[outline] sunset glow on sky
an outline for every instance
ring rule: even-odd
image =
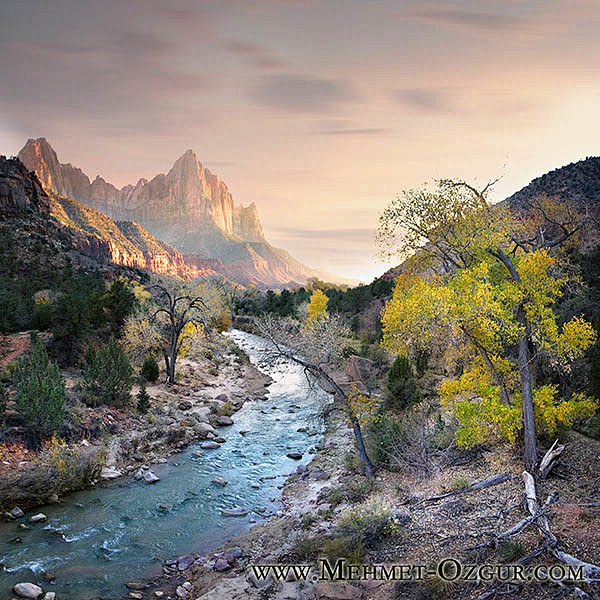
[[[493,197],[501,200],[546,171],[600,152],[600,4],[595,0],[526,0],[413,2],[396,0],[51,0],[3,2],[0,36],[0,154],[15,155],[29,137],[47,137],[62,161],[80,166],[93,179],[98,173],[118,187],[166,171],[187,148],[194,148],[201,161],[226,182],[237,204],[256,203],[268,240],[310,266],[368,282],[386,268],[375,260],[374,233],[381,210],[401,191],[438,177],[461,177],[480,184],[501,176]]]

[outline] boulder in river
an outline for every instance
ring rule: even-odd
[[[301,460],[303,455],[301,454],[303,453],[295,452],[291,452],[287,453],[287,457],[288,457],[295,460]]]
[[[42,513],[38,513],[29,517],[29,522],[33,523],[44,522],[48,519],[46,515]]]
[[[24,516],[24,512],[22,511],[20,507],[16,506],[10,511],[9,515],[10,514],[12,518],[20,518]]]
[[[144,474],[143,479],[146,484],[152,484],[157,482],[161,479],[160,478],[150,470]]]
[[[234,422],[232,418],[227,416],[218,416],[216,420],[217,425],[222,426],[228,426],[233,425]]]
[[[215,449],[220,447],[220,444],[214,441],[206,441],[201,444],[201,448],[204,449]]]
[[[223,509],[222,511],[222,515],[224,516],[233,517],[243,517],[247,515],[248,514],[248,510],[240,507],[236,507],[236,508],[227,509]]]
[[[31,600],[36,600],[41,597],[44,593],[43,589],[35,584],[26,582],[27,583],[20,583],[16,584],[13,588],[14,593],[19,597]]]
[[[228,482],[225,480],[221,478],[216,478],[211,481],[212,484],[222,487],[224,487],[226,486]]]
[[[100,477],[101,479],[106,480],[110,480],[115,479],[121,476],[122,474],[121,472],[115,469],[113,469],[109,467],[105,467],[101,470]]]

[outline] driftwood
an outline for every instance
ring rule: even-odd
[[[412,508],[425,503],[438,501],[450,497],[484,489],[490,487],[500,484],[512,479],[512,475],[505,473],[481,481],[464,488],[456,490],[439,495],[428,497],[420,500],[411,506]]]
[[[558,445],[558,438],[546,453],[543,458],[540,464],[539,470],[539,474],[540,478],[545,479],[549,473],[556,463],[557,459],[561,455],[565,448],[565,445]]]

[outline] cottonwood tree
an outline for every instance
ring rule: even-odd
[[[179,356],[192,355],[196,354],[202,338],[209,335],[212,330],[220,330],[230,322],[222,290],[209,281],[191,282],[163,279],[149,286],[151,298],[134,317],[128,320],[125,327],[125,344],[130,356],[135,356],[139,362],[147,355],[162,355],[165,363],[167,382],[175,383],[176,362]]]
[[[422,347],[440,340],[457,347],[465,344],[474,354],[469,368],[459,382],[445,387],[446,395],[462,398],[455,406],[457,417],[470,425],[463,430],[465,446],[482,440],[483,428],[496,428],[510,438],[519,427],[522,418],[525,466],[531,470],[537,462],[535,396],[544,408],[554,407],[554,418],[562,411],[566,421],[578,414],[587,414],[591,406],[576,403],[560,405],[548,389],[536,390],[533,353],[544,348],[566,362],[579,356],[594,342],[595,333],[590,324],[580,318],[573,319],[561,327],[552,308],[566,282],[551,251],[573,239],[588,221],[588,216],[567,202],[558,203],[545,197],[523,202],[517,211],[504,204],[492,205],[488,200],[489,185],[481,191],[463,181],[441,180],[435,187],[405,192],[388,206],[381,217],[377,238],[383,255],[406,258],[405,268],[414,274],[406,273],[399,277],[391,300],[383,310],[383,346],[394,353],[410,347]],[[515,415],[514,406],[520,406],[520,414]],[[547,421],[552,419],[551,411],[546,411]]]
[[[342,401],[352,427],[358,453],[367,477],[373,477],[373,468],[365,447],[362,433],[361,420],[365,421],[365,415],[372,412],[371,402],[354,388],[346,393],[329,373],[330,369],[340,363],[343,349],[350,335],[349,328],[336,317],[323,313],[319,317],[309,320],[307,326],[293,318],[275,318],[271,314],[255,319],[259,332],[270,343],[272,357],[283,357],[303,367],[306,373],[321,381],[328,389],[332,389]]]

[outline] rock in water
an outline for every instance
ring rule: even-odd
[[[24,516],[24,512],[17,506],[15,506],[10,512],[9,514],[14,518],[20,518]]]
[[[222,426],[228,426],[233,425],[234,422],[232,418],[227,416],[218,416],[216,420],[217,425]]]
[[[101,472],[100,475],[101,479],[106,480],[110,480],[115,479],[121,476],[123,474],[119,471],[108,467],[104,467]]]
[[[13,588],[14,593],[21,598],[25,598],[31,600],[36,600],[41,597],[44,593],[42,588],[32,583],[17,583]]]
[[[228,482],[225,480],[220,478],[216,478],[211,481],[212,484],[222,487],[224,487],[226,486]]]
[[[219,446],[221,445],[216,442],[212,441],[206,441],[201,444],[201,448],[204,449],[215,449],[221,447]]]
[[[48,519],[47,518],[46,515],[42,513],[37,513],[39,514],[34,515],[29,518],[29,522],[33,523],[44,522]]]
[[[146,484],[152,484],[157,482],[161,479],[160,478],[154,474],[151,470],[148,470],[144,475],[143,479]]]
[[[287,454],[287,458],[288,457],[295,460],[301,460],[303,455],[301,453],[297,452],[290,452],[288,453]]]
[[[245,509],[240,507],[236,507],[238,508],[226,509],[222,510],[222,514],[223,516],[234,517],[243,517],[247,515],[249,511]]]

